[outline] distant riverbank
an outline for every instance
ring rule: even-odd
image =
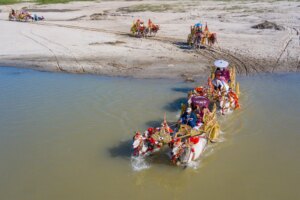
[[[0,23],[1,29],[0,40],[1,44],[0,55],[0,64],[8,66],[28,67],[41,70],[52,71],[61,71],[75,73],[89,73],[113,76],[127,76],[143,78],[162,78],[206,76],[213,61],[220,58],[225,59],[237,67],[238,73],[243,74],[249,74],[263,72],[300,71],[299,27],[300,21],[299,2],[276,1],[276,2],[202,1],[104,1],[102,2],[73,2],[65,4],[55,4],[43,5],[31,3],[25,3],[0,6]],[[218,43],[212,48],[197,50],[190,49],[186,44],[186,39],[191,25],[199,21],[203,23],[207,22],[210,30],[217,33]],[[150,17],[153,22],[159,24],[161,28],[156,37],[144,39],[131,37],[129,31],[132,22],[139,18],[147,21]],[[29,11],[45,17],[45,21],[21,23],[7,20],[10,8],[20,9],[26,6]],[[281,26],[283,30],[267,29],[256,29],[250,28],[266,20]]]

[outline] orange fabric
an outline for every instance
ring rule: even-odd
[[[207,23],[206,23],[204,31],[208,31],[206,32],[210,31],[208,29]]]
[[[198,93],[203,92],[203,87],[196,87],[195,89]]]
[[[234,99],[236,109],[240,108],[239,101],[239,99],[237,95],[235,95],[237,94],[232,91],[231,91],[227,93],[229,94],[228,95],[232,98]]]

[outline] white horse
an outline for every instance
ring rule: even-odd
[[[221,90],[225,90],[227,93],[229,90],[229,86],[224,80],[220,80],[216,78],[212,81],[212,82],[214,86],[221,89]]]
[[[227,95],[224,95],[220,96],[219,103],[220,101],[219,107],[220,105],[221,112],[223,115],[232,111],[237,108],[234,98],[226,94]]]
[[[193,138],[197,138],[197,142],[193,143],[192,142],[188,142],[176,141],[173,146],[171,153],[171,158],[174,164],[179,165],[187,165],[191,162],[196,160],[199,159],[206,146],[208,142],[208,139],[205,137],[201,136],[197,136]]]
[[[147,152],[148,148],[145,144],[144,139],[142,135],[138,135],[136,134],[133,139],[133,144],[132,144],[134,152],[133,153],[134,156],[146,155],[144,154]]]
[[[142,156],[147,156],[161,149],[160,142],[159,142],[150,137],[148,137],[148,133],[146,130],[143,135],[137,132],[135,136],[133,138],[133,145],[132,143],[133,149],[133,156],[137,156],[135,157]],[[160,139],[161,141],[161,138]]]

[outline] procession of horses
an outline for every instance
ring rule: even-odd
[[[165,115],[163,121],[159,127],[149,127],[146,131],[142,132],[137,131],[134,136],[132,145],[133,149],[132,156],[144,158],[155,153],[163,149],[167,146],[169,150],[168,154],[171,161],[174,165],[188,166],[191,162],[199,159],[205,150],[209,143],[215,143],[219,141],[220,127],[218,120],[220,115],[224,115],[240,108],[239,101],[239,85],[236,81],[236,72],[234,66],[230,66],[228,62],[224,60],[216,60],[211,68],[211,74],[206,84],[195,88],[187,94],[186,102],[180,106],[180,116],[177,122],[171,125],[168,123]],[[200,22],[190,26],[190,32],[187,39],[187,44],[196,49],[201,49],[201,47],[210,47],[217,42],[216,33],[210,32],[206,22],[205,26]],[[153,37],[157,34],[160,29],[160,25],[154,24],[150,18],[145,26],[144,20],[138,19],[132,23],[130,30],[132,36],[140,38]],[[44,20],[44,17],[40,17],[35,14],[31,14],[24,9],[20,10],[15,10],[11,9],[9,16],[9,21],[17,21],[26,22],[30,20],[35,21]]]
[[[239,83],[236,82],[236,74],[234,66],[229,66],[228,62],[224,60],[216,60],[212,68],[211,75],[204,86],[200,86],[191,91],[187,95],[186,102],[181,105],[180,117],[176,123],[170,126],[165,115],[160,127],[149,127],[146,131],[142,132],[136,131],[133,140],[133,157],[141,157],[143,158],[153,154],[167,146],[169,158],[173,164],[181,166],[188,166],[191,162],[199,159],[209,143],[215,143],[219,141],[220,131],[220,126],[218,122],[218,117],[221,115],[225,115],[235,110],[240,108],[239,99]]]
[[[212,69],[211,76],[209,77],[206,85],[197,87],[188,93],[186,103],[181,105],[181,113],[178,122],[172,125],[176,127],[171,127],[167,121],[165,115],[160,127],[150,127],[142,133],[137,131],[133,138],[133,157],[146,157],[164,148],[164,146],[168,146],[169,150],[168,154],[172,163],[178,165],[188,166],[193,161],[198,160],[209,143],[213,143],[217,142],[220,134],[220,126],[217,119],[217,115],[224,115],[236,109],[240,108],[239,101],[239,85],[236,81],[236,74],[234,66],[229,66],[228,62],[224,60],[216,60]],[[216,33],[209,31],[207,23],[203,27],[203,24],[199,22],[190,27],[190,32],[188,35],[187,44],[195,49],[199,49],[203,47],[212,47],[217,41]],[[134,21],[130,29],[132,36],[140,38],[144,37],[155,36],[161,26],[154,24],[149,18],[147,27],[141,19]]]
[[[216,33],[212,32],[210,32],[207,24],[207,22],[203,28],[203,23],[199,22],[190,27],[190,33],[188,34],[187,43],[190,46],[195,49],[199,49],[202,47],[207,46],[211,47],[217,43],[217,37]],[[130,29],[131,35],[135,37],[141,38],[145,37],[156,36],[157,32],[160,30],[160,26],[158,24],[154,24],[149,18],[147,26],[145,24],[143,20],[137,19],[138,20],[134,21]]]
[[[143,20],[137,19],[138,20],[134,21],[131,27],[130,31],[133,36],[138,37],[144,37],[155,36],[157,33],[160,27],[159,25],[155,24],[149,18],[147,26],[145,24]]]
[[[211,47],[217,42],[217,38],[216,33],[209,31],[207,23],[205,25],[203,29],[203,23],[199,22],[190,27],[190,32],[187,38],[187,44],[195,49],[199,49],[205,46]],[[138,20],[133,21],[130,31],[131,35],[138,38],[154,37],[160,29],[160,25],[153,23],[151,19],[148,19],[147,26],[144,21],[140,19],[136,19]],[[28,12],[25,8],[19,10],[11,9],[8,16],[9,21],[14,21],[27,22],[31,20],[34,21],[41,21],[45,19],[43,16],[39,16],[36,14],[32,14]]]
[[[190,33],[188,34],[187,43],[192,47],[196,49],[198,49],[206,45],[211,46],[212,46],[217,42],[217,38],[216,33],[212,32],[209,31],[207,23],[206,24],[203,30],[203,24],[200,23],[200,22],[190,27]]]

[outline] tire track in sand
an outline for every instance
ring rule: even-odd
[[[31,40],[35,43],[45,48],[50,52],[51,52],[51,53],[55,59],[57,66],[56,66],[59,71],[66,71],[62,69],[59,62],[57,55],[55,54],[53,50],[46,45],[40,42],[32,37],[31,37],[28,35],[27,35],[21,31],[20,33],[25,37]]]
[[[216,48],[205,46],[205,49],[201,49],[201,51],[196,51],[196,54],[197,53],[208,59],[219,59],[221,58],[226,59],[233,63],[236,67],[238,73],[243,74],[243,73],[247,75],[251,73],[251,69],[256,72],[262,71],[264,72],[266,71],[263,66],[256,62],[251,59],[245,60],[234,55],[234,53],[233,53],[228,50],[221,49],[220,46],[218,49]],[[129,33],[120,31],[103,29],[99,28],[84,27],[72,25],[68,25],[60,24],[45,22],[42,22],[38,23],[32,23],[37,25],[52,26],[58,27],[75,29],[79,30],[90,31],[105,33],[114,34],[124,36],[130,36],[130,34]],[[186,41],[185,40],[169,37],[161,36],[157,36],[155,37],[147,37],[144,39],[159,41],[164,42],[168,42],[174,44],[181,42],[185,43]],[[259,69],[256,68],[259,67]]]
[[[54,41],[50,40],[49,39],[42,36],[36,33],[34,33],[31,29],[31,34],[34,35],[39,38],[43,40],[48,42],[49,43],[53,45],[56,45],[62,47],[64,49],[69,52],[69,53],[74,59],[76,63],[82,71],[84,73],[85,71],[83,67],[79,62],[75,55],[74,55],[70,49],[63,45]]]
[[[288,33],[288,39],[286,40],[284,46],[283,44],[283,49],[281,50],[279,55],[276,60],[275,65],[274,63],[272,70],[272,74],[275,71],[279,64],[279,62],[281,59],[283,55],[286,51],[288,47],[293,39],[293,36],[291,32],[293,31],[292,29],[288,28],[289,32]]]

